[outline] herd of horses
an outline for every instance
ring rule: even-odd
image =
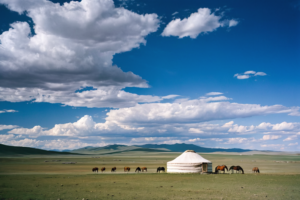
[[[215,174],[217,174],[220,172],[218,171],[223,171],[224,174],[225,172],[225,170],[230,171],[232,171],[233,174],[235,169],[236,173],[238,173],[242,172],[243,175],[244,173],[244,171],[242,167],[238,166],[232,166],[228,169],[226,165],[220,165],[215,168]],[[137,167],[135,171],[136,172],[147,172],[147,167],[141,167],[143,168]],[[158,167],[157,169],[157,173],[164,172],[165,172],[165,168],[163,167]],[[251,170],[255,173],[260,173],[259,168],[257,167],[255,167]],[[97,167],[95,167],[91,170],[94,172],[98,173],[99,168]],[[130,172],[130,167],[124,167],[124,172]],[[111,170],[111,172],[116,172],[116,167],[113,167]],[[103,167],[101,168],[101,172],[103,172],[107,169],[104,167]]]
[[[233,174],[235,169],[236,173],[239,173],[241,171],[243,175],[244,173],[244,171],[242,167],[240,166],[232,166],[228,169],[226,165],[220,165],[215,168],[215,172],[216,174],[220,172],[218,171],[223,171],[224,174],[225,172],[225,168],[228,171],[232,171]],[[252,170],[252,172],[256,173],[260,173],[260,172],[258,167],[254,167]]]
[[[141,167],[143,168],[137,167],[135,171],[136,172],[147,172],[147,167]],[[160,173],[161,171],[165,172],[165,168],[163,167],[158,167],[157,169],[157,173]],[[94,167],[92,170],[92,172],[94,172],[98,173],[99,169],[98,167]],[[124,167],[124,172],[130,172],[130,167]],[[116,172],[116,167],[113,167],[111,170],[111,172]],[[101,172],[104,172],[106,169],[107,168],[103,167],[101,168]]]

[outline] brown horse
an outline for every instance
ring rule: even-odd
[[[116,171],[116,167],[113,167],[111,170],[111,172],[115,172]]]
[[[233,174],[235,169],[238,173],[241,169],[242,173],[243,174],[244,174],[244,170],[239,166],[231,166],[229,170],[233,170],[232,171]]]
[[[146,171],[147,173],[147,168],[146,167],[142,167],[141,171],[142,169],[142,172]]]
[[[124,172],[129,172],[130,171],[130,167],[124,167]]]
[[[226,165],[221,165],[223,166],[217,166],[215,169],[215,171],[216,175],[219,171],[223,171],[224,174],[225,172],[225,168],[228,172],[228,169]]]
[[[98,174],[98,168],[96,167],[95,166],[92,170],[92,172],[97,172]]]
[[[258,167],[255,167],[251,170],[255,173],[260,173],[260,172]]]
[[[105,171],[106,169],[107,168],[103,167],[101,168],[101,172]]]

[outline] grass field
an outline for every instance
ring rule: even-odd
[[[241,165],[244,169],[246,174],[212,174],[208,175],[192,174],[171,174],[163,173],[159,174],[155,173],[158,166],[166,166],[166,162],[173,159],[181,153],[158,153],[132,152],[112,155],[88,156],[46,156],[4,157],[0,158],[0,199],[81,199],[166,199],[300,199],[300,155],[242,155],[200,154],[205,158],[213,162],[213,166],[224,164],[228,166],[235,165]],[[108,170],[104,173],[94,174],[90,171],[94,167],[106,167]],[[147,173],[134,174],[134,169],[138,166],[142,167],[145,166],[149,169]],[[261,169],[261,174],[252,174],[251,170],[255,165]],[[124,166],[128,166],[132,168],[131,173],[123,173]],[[110,168],[116,166],[117,168],[117,173],[111,173]],[[61,164],[66,162],[76,162],[76,164]]]

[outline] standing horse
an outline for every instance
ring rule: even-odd
[[[142,169],[142,172],[146,171],[147,173],[147,168],[146,167],[142,167],[141,171]]]
[[[233,169],[234,171],[235,169],[238,173],[241,169],[242,173],[243,174],[244,174],[244,170],[239,166],[231,166],[229,170],[232,170],[232,173],[234,173]]]
[[[225,172],[225,168],[228,172],[228,169],[226,165],[221,165],[223,166],[218,166],[215,168],[215,172],[216,174],[220,172],[218,171],[223,171],[224,174]]]
[[[139,172],[137,173],[141,172],[141,168],[139,167],[137,167],[135,171],[135,172]]]
[[[95,166],[92,170],[92,172],[97,172],[98,174],[98,168],[96,167]]]
[[[157,174],[159,172],[160,174],[160,170],[161,171],[165,172],[165,168],[163,167],[158,167],[157,170]]]
[[[130,171],[130,167],[124,167],[124,172],[129,172]]]
[[[107,168],[103,167],[101,169],[102,174],[104,172],[102,171],[106,171],[104,170]]]
[[[260,173],[260,172],[258,167],[255,167],[251,170],[255,173]]]
[[[116,171],[116,167],[113,167],[111,170],[111,172],[115,172]]]

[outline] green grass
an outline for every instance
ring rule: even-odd
[[[191,174],[171,174],[163,173],[159,174],[155,173],[158,166],[166,166],[166,162],[175,158],[181,153],[135,152],[124,152],[117,154],[109,155],[69,156],[65,155],[53,156],[39,156],[41,155],[8,158],[4,157],[0,158],[0,199],[56,199],[115,199],[236,199],[300,199],[300,156],[294,155],[234,155],[200,154],[205,158],[213,162],[213,166],[224,164],[228,166],[235,165],[241,165],[244,169],[246,174],[213,174],[209,175]],[[90,170],[94,167],[107,167],[106,173],[93,174]],[[134,171],[137,166],[149,168],[148,173],[135,174]],[[260,168],[262,174],[252,174],[251,169],[256,166]],[[124,166],[132,167],[130,173],[123,173]],[[110,169],[115,166],[117,167],[117,173],[111,173]],[[61,163],[74,161],[74,165]]]
[[[300,195],[300,175],[266,175],[236,174],[232,175],[228,174],[223,175],[175,174],[92,174],[88,175],[0,175],[0,194],[2,198],[25,199],[51,199],[55,200],[60,199],[141,199],[299,199]]]

